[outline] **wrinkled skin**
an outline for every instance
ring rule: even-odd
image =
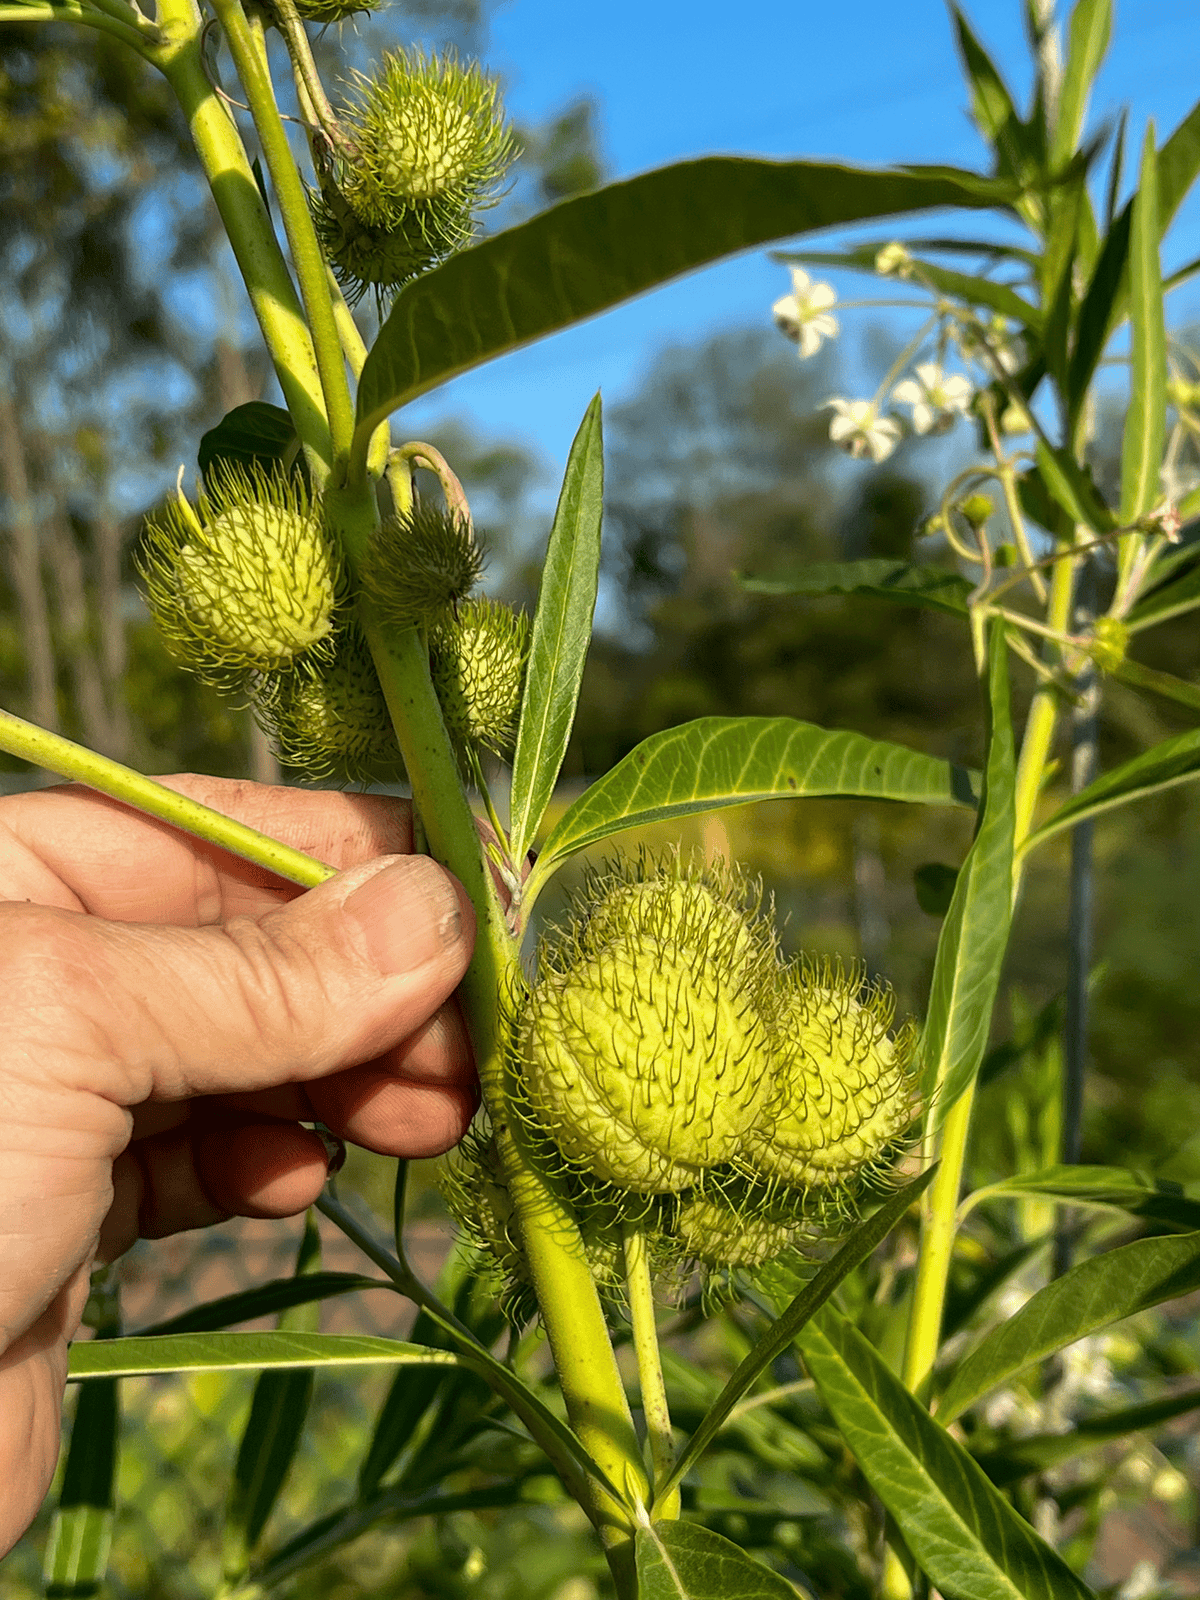
[[[249,864],[79,787],[68,786],[0,799],[0,982],[4,1021],[0,1059],[0,1516],[0,1555],[19,1538],[45,1496],[56,1464],[68,1342],[78,1330],[93,1264],[116,1258],[133,1243],[239,1216],[282,1217],[300,1212],[318,1196],[328,1172],[325,1145],[301,1123],[321,1120],[336,1134],[380,1153],[417,1158],[445,1151],[464,1133],[477,1099],[469,1042],[452,994],[470,959],[475,920],[464,891],[444,869],[412,852],[409,808],[382,798],[269,788],[213,778],[179,777],[169,785],[344,870],[306,894]]]

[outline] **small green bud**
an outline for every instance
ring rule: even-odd
[[[1110,674],[1116,672],[1125,661],[1130,634],[1127,624],[1114,617],[1102,616],[1095,620],[1089,654],[1103,673]]]
[[[460,514],[417,499],[409,515],[384,521],[373,537],[363,569],[363,585],[384,621],[398,627],[435,625],[449,620],[446,615],[467,597],[482,577],[483,557],[468,520]]]
[[[138,561],[148,607],[170,653],[180,664],[221,688],[240,685],[249,675],[285,669],[305,657],[327,651],[339,597],[339,568],[319,511],[300,480],[258,467],[224,463],[213,473],[210,491],[200,496],[194,512],[180,494],[146,528],[146,545]]]
[[[916,1027],[905,1026],[894,1037],[889,1031],[895,1009],[889,990],[864,987],[861,971],[845,972],[840,965],[802,961],[787,973],[780,1035],[791,1042],[791,1056],[780,1073],[781,1096],[771,1115],[750,1132],[744,1152],[745,1164],[755,1173],[795,1187],[844,1186],[881,1161],[912,1123],[918,1101],[910,1067],[916,1040]]]
[[[529,645],[529,623],[525,614],[493,600],[479,598],[466,601],[430,634],[430,672],[448,731],[460,753],[481,748],[502,757],[513,750]]]
[[[774,1093],[772,1064],[775,945],[770,928],[745,908],[745,886],[730,872],[669,859],[662,862],[623,863],[588,889],[593,906],[551,956],[527,1003],[522,1040],[524,1079],[534,1113],[570,1163],[621,1188],[646,1193],[674,1193],[699,1184],[708,1169],[731,1161]]]
[[[273,676],[263,687],[256,705],[256,715],[273,738],[280,759],[314,781],[333,777],[348,781],[398,781],[404,777],[403,761],[367,643],[357,624],[349,623],[337,633],[331,653],[284,674]]]
[[[994,503],[990,497],[981,493],[976,493],[965,498],[959,503],[957,508],[971,527],[976,530],[982,528],[994,513]]]

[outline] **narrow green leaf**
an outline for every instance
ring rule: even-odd
[[[772,1362],[794,1341],[798,1332],[816,1314],[846,1277],[880,1245],[931,1181],[937,1166],[933,1166],[897,1193],[851,1232],[837,1252],[793,1299],[733,1373],[678,1458],[667,1484],[656,1487],[659,1499],[684,1476],[724,1426],[733,1409]]]
[[[829,1306],[804,1329],[797,1342],[809,1371],[865,1477],[895,1521],[917,1563],[946,1600],[1088,1600],[1091,1592],[1002,1496],[968,1454],[919,1404],[856,1328]]]
[[[1200,730],[1192,730],[1166,740],[1098,778],[1066,803],[1027,839],[1024,849],[1030,849],[1083,820],[1152,794],[1191,780],[1200,775]]]
[[[51,1525],[43,1569],[46,1596],[62,1600],[82,1600],[99,1592],[107,1572],[114,1515],[114,1492],[120,1425],[118,1382],[113,1378],[89,1386],[80,1393],[75,1413],[61,1494]]]
[[[1126,620],[1132,633],[1193,610],[1200,602],[1200,563],[1195,546],[1187,546],[1155,565],[1152,574],[1155,578],[1155,585],[1130,611]],[[1171,578],[1171,572],[1182,564],[1186,569],[1178,576]]]
[[[1147,514],[1160,498],[1160,474],[1164,445],[1166,378],[1166,345],[1160,260],[1159,208],[1154,123],[1148,123],[1143,151],[1139,187],[1133,200],[1130,247],[1130,313],[1132,328],[1129,405],[1126,416],[1122,456],[1121,523],[1128,524]]]
[[[961,616],[967,615],[966,599],[975,587],[967,579],[948,569],[888,559],[868,559],[841,563],[812,563],[781,575],[734,574],[737,582],[747,592],[777,595],[818,596],[831,594],[864,596],[912,606],[926,607]]]
[[[255,401],[235,407],[214,427],[201,436],[198,453],[198,462],[201,473],[207,475],[215,463],[279,467],[296,454],[297,434],[290,414],[280,407],[263,402]]]
[[[1048,1356],[1095,1331],[1152,1306],[1177,1298],[1200,1287],[1200,1232],[1142,1239],[1082,1262],[1036,1293],[1022,1309],[984,1337],[960,1362],[938,1408],[938,1420],[946,1425],[988,1392]]]
[[[458,255],[400,291],[364,367],[358,392],[358,436],[365,440],[394,409],[483,362],[583,320],[696,268],[769,241],[836,225],[944,206],[990,207],[1007,205],[1016,195],[1014,186],[962,172],[914,168],[882,172],[829,164],[711,157],[666,167],[567,201]]]
[[[619,831],[701,811],[773,798],[844,796],[975,806],[971,775],[964,769],[890,743],[847,732],[832,732],[790,718],[706,717],[654,735],[635,748],[572,805],[548,836],[525,892],[530,904],[544,880],[568,857]]]
[[[523,862],[553,794],[569,740],[591,634],[598,583],[603,503],[603,447],[601,401],[598,394],[589,406],[571,448],[548,547],[535,616],[512,772],[510,845],[513,860]]]
[[[1127,657],[1122,663],[1111,670],[1110,675],[1118,681],[1138,690],[1155,694],[1161,697],[1186,706],[1193,710],[1200,710],[1200,686],[1171,674],[1152,669]],[[1200,604],[1200,597],[1195,603]]]
[[[1159,226],[1164,235],[1200,171],[1200,102],[1198,102],[1168,138],[1158,155],[1157,166]]]
[[[1006,642],[1002,625],[991,625],[988,674],[989,744],[979,828],[957,877],[955,888],[939,937],[921,1051],[923,1081],[927,1096],[937,1089],[935,1113],[940,1122],[977,1074],[984,1055],[1011,918],[1015,764],[1009,701]]]
[[[1074,522],[1082,523],[1099,533],[1106,532],[1116,525],[1111,511],[1099,496],[1087,472],[1063,449],[1049,447],[1040,440],[1036,448],[1037,467],[1046,488],[1053,499]]]
[[[294,1277],[273,1280],[249,1290],[237,1292],[191,1308],[173,1317],[134,1331],[139,1337],[216,1331],[238,1323],[280,1313],[293,1307],[364,1290],[392,1287],[387,1280],[344,1272],[317,1272],[298,1279]]]
[[[71,1346],[69,1381],[111,1376],[136,1376],[156,1373],[213,1370],[281,1369],[331,1365],[412,1365],[436,1367],[471,1365],[470,1361],[453,1352],[441,1351],[383,1338],[271,1330],[262,1332],[221,1332],[96,1340]]]
[[[1200,1199],[1191,1197],[1181,1185],[1115,1167],[1092,1165],[1063,1165],[1028,1174],[1012,1176],[974,1192],[970,1198],[971,1206],[995,1197],[1045,1198],[1066,1204],[1115,1208],[1182,1231],[1200,1230]]]
[[[941,294],[969,304],[985,306],[1015,320],[1020,326],[1038,333],[1042,324],[1042,314],[1039,308],[1019,294],[1009,285],[985,276],[963,273],[946,268],[913,254],[914,275],[904,281],[926,285]],[[862,245],[840,252],[779,251],[771,253],[771,258],[785,264],[793,263],[876,273],[875,261],[887,240],[868,245]],[[984,251],[986,247],[981,243],[978,250]]]
[[[1052,169],[1057,170],[1066,164],[1074,153],[1081,135],[1090,89],[1107,50],[1111,35],[1112,0],[1077,0],[1069,25],[1067,58],[1060,87],[1057,112],[1050,152]]]
[[[975,1453],[975,1458],[992,1482],[1001,1488],[1008,1487],[1031,1473],[1039,1473],[1109,1442],[1149,1429],[1200,1408],[1200,1388],[1075,1422],[1069,1432],[1034,1435],[1013,1441],[1002,1448]]]
[[[1171,273],[1164,279],[1163,286],[1164,294],[1184,285],[1200,272],[1200,257],[1196,257]]]
[[[958,6],[952,5],[951,10],[955,25],[960,50],[971,88],[973,117],[979,130],[1011,169],[1014,153],[1012,146],[1014,131],[1019,129],[1021,121],[1011,94],[998,70],[974,33]]]
[[[797,1590],[786,1579],[760,1563],[723,1536],[698,1524],[671,1521],[639,1524],[634,1540],[639,1600],[798,1600]]]

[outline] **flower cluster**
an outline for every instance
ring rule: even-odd
[[[824,340],[835,338],[839,331],[839,323],[830,311],[837,298],[832,286],[824,282],[812,283],[803,269],[791,268],[792,292],[776,301],[772,309],[776,324],[787,337],[797,344],[800,357],[804,359],[812,356],[819,350]]]

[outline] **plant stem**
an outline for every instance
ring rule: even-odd
[[[146,22],[145,30],[124,19],[124,12],[114,15],[110,8],[100,9],[71,0],[51,0],[46,5],[20,4],[0,6],[0,23],[73,22],[105,32],[144,55],[162,38],[152,24]]]
[[[949,1272],[957,1227],[957,1211],[975,1088],[974,1081],[953,1104],[946,1116],[938,1136],[927,1130],[923,1162],[941,1161],[923,1204],[919,1259],[904,1358],[903,1380],[916,1397],[926,1399],[938,1348]]]
[[[242,275],[289,410],[317,477],[323,481],[332,464],[332,445],[313,346],[297,294],[244,147],[230,114],[205,74],[201,46],[201,18],[193,0],[159,0],[160,23],[170,42],[150,56],[169,82],[188,121],[192,138]]]
[[[307,317],[332,440],[335,476],[341,476],[354,430],[354,410],[327,280],[326,262],[319,245],[304,189],[278,108],[266,60],[261,24],[249,24],[239,0],[213,0],[214,10],[220,22],[247,99],[281,211]]]
[[[674,1441],[658,1345],[651,1276],[644,1229],[636,1223],[626,1221],[621,1227],[630,1316],[655,1487],[669,1479],[674,1465]],[[654,1520],[676,1520],[680,1510],[680,1491],[677,1485],[661,1500],[653,1501]]]
[[[311,888],[333,876],[336,870],[102,755],[0,709],[0,749],[95,790],[254,863],[279,876]]]
[[[1050,756],[1061,699],[1061,691],[1055,686],[1043,683],[1034,694],[1026,723],[1016,775],[1014,849],[1018,850],[1030,831],[1045,769]],[[1056,632],[1062,634],[1069,628],[1074,580],[1074,560],[1064,559],[1055,563],[1052,574],[1047,623]],[[1014,854],[1014,898],[1020,879],[1018,857]]]

